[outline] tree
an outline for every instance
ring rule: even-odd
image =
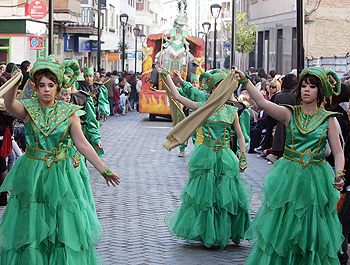
[[[119,41],[118,46],[118,52],[123,53],[123,42],[121,41]],[[127,50],[130,48],[128,44],[126,42],[125,45],[125,50],[124,59],[127,59],[128,55]],[[123,56],[122,54],[121,57]]]
[[[242,12],[238,13],[236,17],[237,20],[235,32],[235,40],[236,44],[235,46],[235,50],[242,54],[241,61],[241,65],[242,67],[243,56],[245,53],[249,53],[253,51],[254,51],[255,47],[256,35],[257,26],[253,23],[249,26],[247,22],[246,21],[246,13]],[[232,24],[229,22],[227,25],[227,32],[231,32],[232,28]],[[230,40],[231,42],[231,38],[227,38]]]

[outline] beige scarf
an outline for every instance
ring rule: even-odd
[[[204,104],[201,108],[198,109],[192,114],[180,122],[169,132],[167,137],[163,144],[164,147],[169,151],[175,147],[186,142],[205,121],[217,110],[226,102],[233,92],[237,89],[238,85],[239,75],[232,71],[219,85],[210,96],[208,100]]]

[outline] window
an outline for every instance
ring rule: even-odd
[[[115,7],[111,5],[110,6],[110,12],[109,19],[110,19],[109,23],[109,27],[113,28],[114,30],[115,26]]]
[[[9,63],[10,59],[10,38],[8,37],[0,37],[0,62],[1,64],[5,64]]]

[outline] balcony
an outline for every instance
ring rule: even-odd
[[[66,31],[69,34],[73,34],[92,35],[97,35],[97,29],[95,17],[95,13],[97,13],[96,9],[92,7],[81,7],[80,12],[80,21],[77,23],[72,23],[68,24]]]

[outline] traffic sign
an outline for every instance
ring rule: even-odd
[[[30,37],[30,50],[43,50],[44,46],[43,48],[43,44],[44,42],[43,37]]]
[[[26,15],[29,15],[31,18],[36,19],[40,19],[44,18],[47,14],[48,10],[47,6],[44,1],[39,0],[35,0],[28,5]]]

